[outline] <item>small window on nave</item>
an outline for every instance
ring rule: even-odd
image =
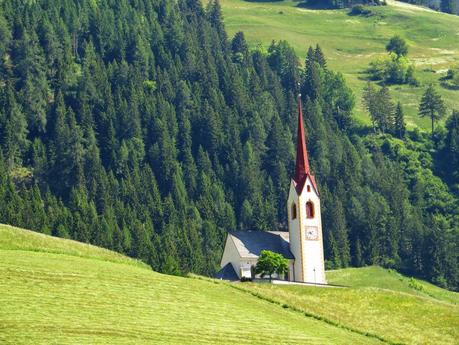
[[[310,201],[309,200],[306,204],[306,216],[309,220],[310,219],[314,218],[314,204]]]
[[[295,203],[293,203],[291,207],[291,219],[293,220],[297,218],[297,208]]]
[[[311,192],[311,186],[309,185],[307,185],[307,192]]]

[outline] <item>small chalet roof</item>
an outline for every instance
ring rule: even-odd
[[[288,259],[295,259],[289,248],[289,233],[284,231],[233,231],[228,234],[232,239],[241,257],[246,258],[258,258],[260,255],[262,250],[268,250],[282,255]]]
[[[233,265],[230,263],[229,263],[223,267],[215,276],[216,279],[219,279],[231,281],[235,281],[239,280],[239,278],[234,269]]]

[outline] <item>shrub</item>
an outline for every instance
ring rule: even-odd
[[[456,73],[454,77],[453,76],[453,80],[452,82],[455,87],[459,88],[459,73]]]
[[[369,67],[367,70],[367,72],[372,80],[385,80],[387,62],[388,62],[386,58],[378,58],[377,60],[370,62]]]
[[[410,278],[408,285],[409,287],[418,291],[423,291],[424,289],[424,287],[415,280],[416,279]]]
[[[457,73],[454,69],[448,69],[447,73],[446,78],[447,79],[451,80],[454,79],[454,78]]]
[[[389,84],[409,84],[418,87],[419,83],[415,76],[415,70],[414,66],[409,64],[408,59],[402,56],[398,58],[395,54],[391,54],[389,58],[380,58],[374,61],[370,62],[367,72],[372,80],[382,81]]]

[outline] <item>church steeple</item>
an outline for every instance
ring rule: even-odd
[[[315,179],[311,172],[308,156],[301,99],[301,94],[298,97],[298,119],[296,157],[295,171],[290,184],[288,201],[287,199],[288,211],[289,247],[295,259],[291,271],[293,275],[289,280],[326,284],[324,257],[320,197]]]
[[[301,99],[301,95],[298,95],[298,120],[296,158],[295,173],[293,179],[296,184],[296,189],[299,194],[302,192],[303,188],[308,176],[310,177],[313,186],[317,193],[318,191],[314,176],[311,174],[310,169],[307,149],[304,126],[303,121],[303,116]]]
[[[301,95],[298,95],[298,118],[297,141],[297,145],[296,162],[294,180],[297,184],[301,184],[304,180],[309,173],[310,175],[310,169],[308,159],[304,128],[303,121],[303,116],[301,100]]]

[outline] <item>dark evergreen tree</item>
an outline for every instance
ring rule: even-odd
[[[396,108],[394,118],[394,131],[397,136],[401,139],[404,137],[406,130],[406,126],[404,118],[404,114],[402,106],[400,102],[398,102]]]
[[[434,133],[434,126],[435,122],[442,118],[445,114],[445,106],[443,101],[441,97],[438,93],[434,88],[432,84],[430,84],[424,93],[421,100],[419,107],[419,113],[421,117],[429,117],[431,121],[432,137]]]
[[[454,0],[441,0],[440,5],[441,11],[452,14],[457,14],[457,2]]]

